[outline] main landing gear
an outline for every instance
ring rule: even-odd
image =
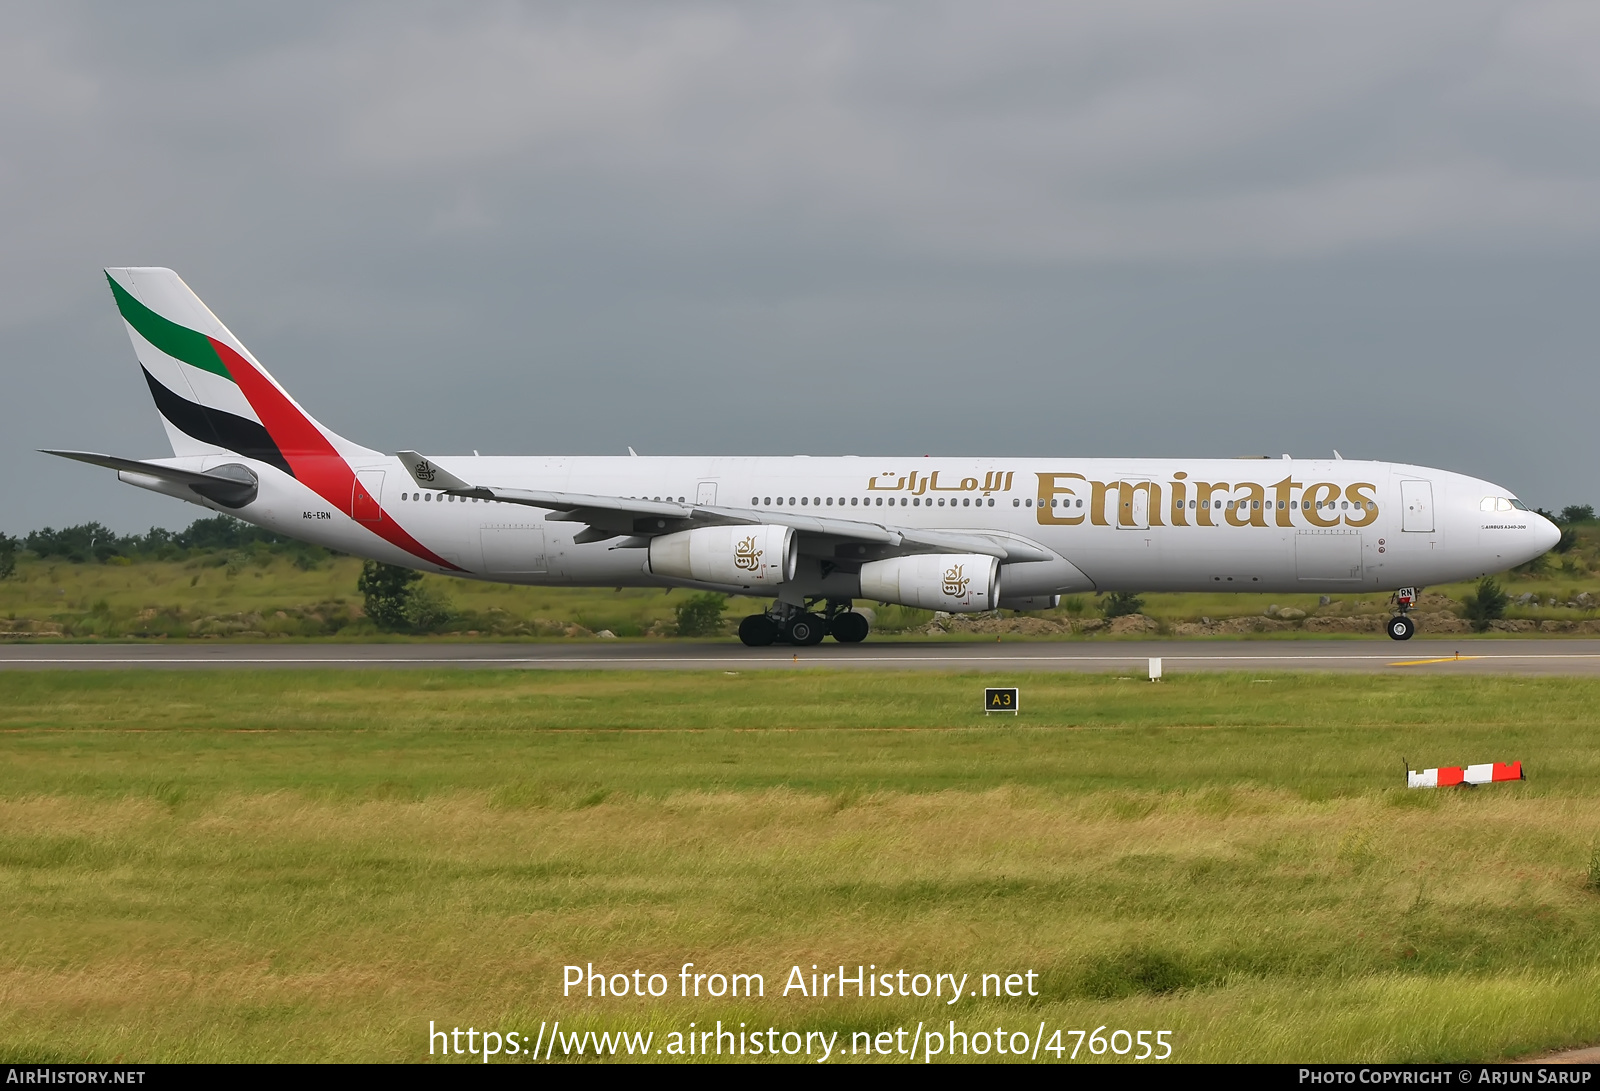
[[[1416,626],[1408,614],[1418,597],[1418,589],[1411,587],[1399,589],[1392,597],[1391,601],[1397,610],[1397,615],[1389,619],[1386,628],[1391,639],[1402,641],[1410,639],[1414,634]]]
[[[765,613],[747,616],[740,624],[739,637],[745,645],[754,647],[782,643],[800,646],[815,646],[829,634],[839,643],[856,643],[865,639],[871,629],[866,617],[851,611],[851,602],[847,600],[827,600],[818,613],[819,600],[808,600],[803,608],[779,601]]]

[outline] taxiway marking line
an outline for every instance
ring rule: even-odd
[[[231,666],[238,665],[304,665],[389,664],[398,665],[505,664],[577,665],[588,664],[677,664],[698,663],[727,665],[729,657],[624,656],[584,657],[235,657],[132,656],[128,657],[0,657],[0,665],[109,665],[174,664]],[[1385,655],[1214,655],[1164,656],[1168,661],[1190,663],[1224,663],[1363,662],[1396,666],[1474,660],[1600,660],[1600,653],[1528,653],[1449,657],[1409,661],[1388,661]],[[795,661],[811,665],[867,663],[997,663],[1016,664],[1039,663],[1138,663],[1148,657],[1142,654],[1110,656],[829,656]],[[781,657],[751,657],[746,663],[784,663]]]

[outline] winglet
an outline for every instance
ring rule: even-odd
[[[407,471],[418,486],[425,489],[445,491],[470,490],[475,487],[453,475],[419,453],[412,451],[400,451],[396,454]]]

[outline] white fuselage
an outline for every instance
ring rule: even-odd
[[[980,532],[1032,543],[1051,557],[1003,564],[1000,593],[1006,599],[1088,591],[1379,591],[1456,581],[1506,569],[1545,553],[1560,536],[1556,528],[1497,485],[1451,472],[1400,464],[1353,460],[769,457],[472,457],[436,459],[438,466],[478,485],[664,500],[761,512],[822,515],[891,528]],[[625,538],[575,544],[582,527],[537,508],[419,491],[397,458],[383,457],[353,465],[381,513],[469,578],[528,584],[587,586],[696,586],[651,573],[645,548],[618,546]],[[360,520],[274,467],[250,461],[261,480],[258,499],[231,513],[274,531],[367,558],[444,572],[391,544]],[[802,552],[797,573],[780,598],[860,596],[859,578],[822,551]],[[240,459],[236,454],[161,461],[203,470]]]

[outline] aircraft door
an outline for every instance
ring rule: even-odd
[[[381,521],[382,515],[381,501],[384,476],[384,470],[365,470],[359,472],[353,485],[351,513],[355,520],[365,523],[375,523]]]
[[[1431,482],[1423,480],[1402,480],[1401,485],[1402,513],[1402,531],[1407,532],[1423,532],[1432,533],[1435,528]]]
[[[695,503],[699,506],[716,506],[717,485],[716,481],[703,481],[698,484]]]
[[[1125,479],[1119,484],[1130,488],[1119,487],[1115,492],[1109,492],[1107,507],[1112,508],[1113,524],[1120,529],[1148,529],[1150,524],[1150,502],[1152,487],[1149,481],[1144,479]]]

